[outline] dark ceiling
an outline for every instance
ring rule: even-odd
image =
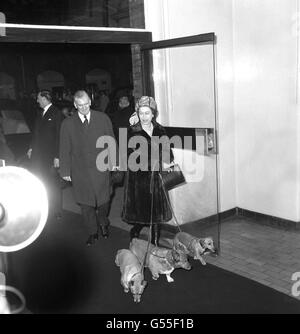
[[[17,85],[18,90],[30,91],[36,89],[36,78],[39,73],[50,70],[60,72],[66,79],[66,86],[74,90],[78,89],[84,85],[86,73],[96,68],[103,69],[111,74],[112,84],[112,89],[131,85],[132,68],[131,49],[130,45],[126,44],[82,44],[22,43],[0,43],[0,72],[4,72],[14,78]]]
[[[119,27],[144,28],[144,11],[143,0],[137,0],[133,1],[127,0],[1,0],[0,5],[0,12],[4,13],[6,17],[6,22],[10,23],[27,24],[38,24],[86,26],[111,27]]]
[[[0,9],[6,16],[6,21],[10,23],[22,23],[27,24],[31,23],[42,24],[46,19],[50,22],[57,23],[61,20],[61,16],[68,10],[68,0],[6,0],[1,2]]]

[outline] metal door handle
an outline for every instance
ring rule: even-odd
[[[217,154],[216,143],[215,129],[213,128],[205,128],[205,132],[204,130],[205,136],[205,155],[216,154]]]

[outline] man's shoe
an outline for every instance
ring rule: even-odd
[[[139,238],[140,232],[135,230],[133,227],[130,231],[130,241],[135,238]]]
[[[86,245],[89,246],[93,245],[94,244],[97,239],[98,241],[98,234],[93,234],[89,236],[86,242]]]
[[[109,237],[109,231],[108,226],[104,225],[100,225],[100,229],[102,237],[106,239],[107,238]]]
[[[155,223],[152,227],[151,239],[151,243],[157,247],[159,247],[159,241],[161,232],[161,228],[160,225],[156,224]]]
[[[56,220],[61,220],[62,219],[62,215],[59,213],[58,212],[55,216]]]

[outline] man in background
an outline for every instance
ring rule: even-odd
[[[33,133],[33,137],[31,146],[27,153],[27,154],[31,161],[32,172],[38,176],[43,181],[47,191],[49,200],[49,214],[60,220],[61,216],[61,191],[57,171],[59,167],[59,140],[62,117],[61,111],[52,104],[52,96],[50,91],[46,90],[41,90],[37,96],[37,102],[41,108],[41,112],[37,117]]]
[[[122,95],[119,99],[118,105],[117,108],[114,113],[111,114],[111,119],[113,124],[114,130],[115,135],[118,140],[119,137],[119,129],[124,128],[128,128],[130,125],[129,120],[132,115],[135,111],[129,100],[128,96]]]

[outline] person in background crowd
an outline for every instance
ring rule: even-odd
[[[63,115],[64,118],[71,117],[75,111],[73,107],[65,106],[64,105],[61,109],[61,111]]]
[[[111,116],[112,122],[114,127],[114,131],[116,138],[119,138],[119,129],[124,128],[128,128],[130,124],[129,121],[130,118],[134,112],[134,107],[130,104],[128,96],[122,96],[119,98],[119,102],[116,110]]]
[[[35,131],[34,130],[34,126],[38,113],[38,108],[36,101],[37,96],[34,90],[30,95],[30,96],[24,92],[20,92],[18,102],[18,107],[19,109],[22,113],[30,131],[31,132]]]
[[[70,90],[71,89],[65,89],[63,92],[63,99],[64,101],[73,102],[73,96]]]
[[[93,108],[98,111],[100,111],[106,113],[107,107],[109,103],[109,98],[106,94],[105,91],[97,91],[95,94],[93,104]]]
[[[59,167],[59,142],[60,130],[62,119],[62,112],[52,104],[52,96],[50,91],[46,90],[41,90],[37,96],[37,102],[41,108],[41,112],[35,123],[32,142],[27,154],[31,162],[32,172],[42,179],[45,185],[48,193],[50,212],[55,218],[60,219],[61,217],[61,191],[58,180],[57,170]]]
[[[100,91],[99,96],[100,94],[100,109],[102,112],[106,112],[107,107],[109,103],[109,98],[106,92],[104,91]]]

